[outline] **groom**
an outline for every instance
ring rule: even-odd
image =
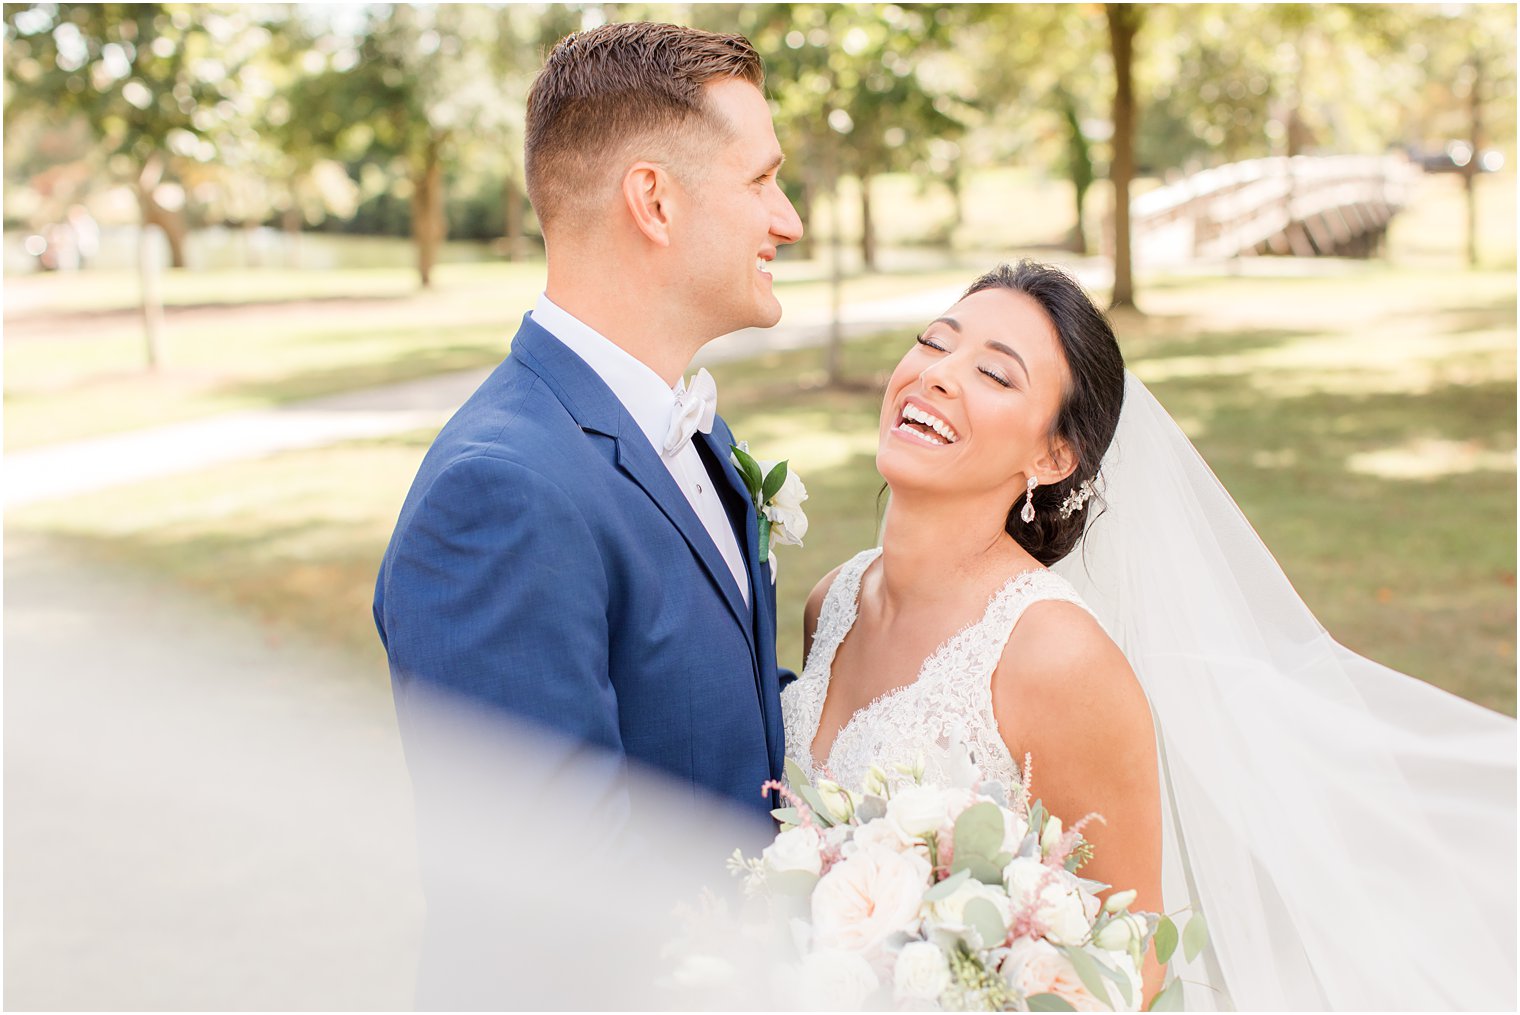
[[[418,718],[427,702],[447,697],[466,713],[510,718],[524,730],[545,732],[570,755],[598,747],[593,792],[617,798],[630,761],[768,816],[761,783],[781,776],[783,756],[772,565],[758,563],[756,513],[728,454],[735,437],[716,414],[710,377],[682,380],[695,352],[722,333],[777,323],[781,313],[766,264],[803,233],[799,217],[776,183],[782,157],[764,95],[762,62],[747,40],[674,25],[611,24],[565,38],[554,48],[528,96],[525,143],[527,186],[547,247],[548,286],[512,341],[511,353],[441,431],[419,469],[382,562],[374,599],[420,813],[450,787],[429,761]],[[519,789],[512,772],[497,772],[503,801]]]

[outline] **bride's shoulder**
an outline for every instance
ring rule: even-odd
[[[1062,715],[1078,709],[1094,720],[1111,713],[1114,721],[1125,723],[1129,714],[1149,716],[1144,693],[1125,656],[1090,612],[1075,602],[1052,599],[1030,603],[1009,636],[994,676],[995,687],[1009,711],[1027,720],[1037,715]]]

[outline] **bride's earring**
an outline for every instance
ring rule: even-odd
[[[1035,509],[1032,501],[1033,493],[1038,485],[1038,480],[1032,476],[1028,478],[1025,503],[1019,515],[1026,524],[1032,523],[1035,518]]]

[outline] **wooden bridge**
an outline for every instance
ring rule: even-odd
[[[1208,169],[1131,199],[1131,232],[1134,263],[1142,268],[1249,255],[1340,256],[1369,257],[1380,251],[1391,219],[1402,206],[1413,175],[1419,171],[1400,156],[1298,156],[1249,160]],[[1106,253],[1112,254],[1112,229],[1104,229]]]

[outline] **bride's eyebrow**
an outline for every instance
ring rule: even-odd
[[[1019,353],[1010,347],[998,341],[990,340],[986,344],[987,347],[1004,354],[1016,360],[1023,370],[1027,380],[1029,377],[1029,370],[1025,361]]]

